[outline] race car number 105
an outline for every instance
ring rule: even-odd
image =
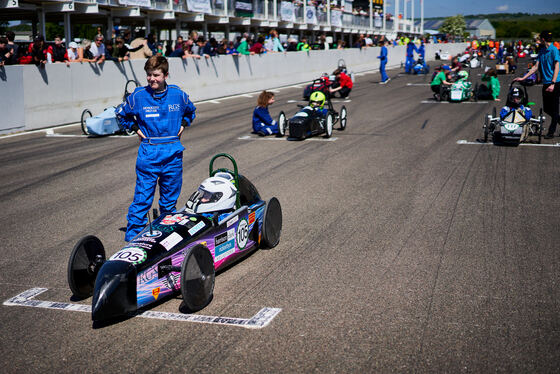
[[[140,248],[131,247],[120,251],[111,256],[109,260],[117,260],[129,262],[134,264],[138,264],[142,262],[146,259],[146,251]]]
[[[237,228],[236,237],[237,242],[239,250],[240,249],[244,249],[247,243],[248,239],[248,224],[246,220],[242,218],[239,223]]]

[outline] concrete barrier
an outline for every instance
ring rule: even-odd
[[[34,65],[0,66],[0,99],[4,107],[4,112],[0,119],[0,133],[7,133],[78,122],[82,111],[87,108],[95,114],[110,106],[116,105],[121,102],[126,80],[133,79],[145,85],[144,59],[120,63],[106,62],[100,65],[92,63],[54,64],[39,68]],[[373,48],[281,53],[247,56],[220,56],[208,58],[182,60],[177,58],[170,59],[170,75],[167,82],[178,85],[188,93],[193,101],[198,101],[306,82],[318,77],[323,72],[332,72],[338,65],[339,60],[343,59],[350,71],[361,72],[379,68],[379,47]],[[465,49],[467,44],[426,44],[426,58],[432,60],[437,50],[446,51],[453,55]],[[388,68],[399,67],[405,58],[405,46],[389,47]]]

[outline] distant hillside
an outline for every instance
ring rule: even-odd
[[[516,13],[497,13],[493,14],[483,14],[465,15],[464,17],[468,19],[488,19],[496,30],[496,38],[515,38],[528,39],[541,31],[546,29],[552,31],[554,39],[560,39],[560,13],[544,14]],[[431,19],[443,19],[446,17],[439,17],[435,18],[426,18],[426,20]]]

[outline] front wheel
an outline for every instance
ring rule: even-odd
[[[196,312],[202,309],[209,304],[213,296],[215,273],[213,257],[207,247],[201,244],[199,244],[187,250],[181,268],[181,278],[180,283],[183,302],[186,307],[188,312]]]
[[[97,275],[101,266],[106,259],[106,256],[103,244],[97,237],[89,235],[82,238],[78,242],[74,247],[71,253],[68,264],[67,271],[68,284],[74,296],[84,299],[93,295],[94,286]]]
[[[82,112],[81,117],[81,122],[80,120],[82,132],[86,135],[90,135],[89,131],[88,131],[86,123],[86,119],[92,117],[92,114],[90,110],[88,109],[86,109]]]
[[[326,138],[330,138],[332,136],[333,128],[333,116],[330,112],[327,116],[326,120],[325,129],[325,136]]]
[[[278,125],[279,133],[280,136],[284,136],[286,132],[287,124],[286,116],[284,112],[282,111],[281,111],[278,116],[278,122],[277,120]]]
[[[347,110],[345,106],[343,105],[340,112],[340,130],[345,130],[347,122]]]
[[[484,139],[483,139],[485,143],[488,141],[489,128],[489,121],[488,114],[485,119],[485,122],[483,127],[484,135]]]

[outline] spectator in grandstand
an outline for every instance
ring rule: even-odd
[[[191,47],[191,53],[197,55],[201,56],[203,53],[203,49],[206,43],[205,44],[205,40],[203,36],[198,36],[198,37]]]
[[[70,62],[69,63],[68,55],[66,49],[62,43],[62,38],[60,35],[56,35],[54,41],[55,43],[53,47],[52,45],[52,50],[53,54],[52,59],[54,63],[65,63],[68,67]]]
[[[285,52],[285,51],[280,41],[277,30],[273,29],[270,32],[270,37],[272,41],[272,51],[275,52]]]
[[[0,37],[0,66],[4,66],[7,60],[8,61],[11,57],[11,51],[7,48],[8,43],[8,39],[4,37]]]
[[[335,75],[335,82],[331,86],[330,90],[329,90],[333,97],[335,92],[339,92],[341,98],[347,98],[353,87],[353,83],[350,77],[339,68],[334,71],[332,75]]]
[[[202,49],[202,55],[207,58],[210,57],[216,56],[217,54],[218,43],[217,43],[216,39],[212,37],[209,40],[204,46]]]
[[[252,55],[255,53],[250,51],[250,44],[251,40],[249,35],[248,33],[244,33],[242,38],[237,48],[238,53],[244,55]]]
[[[102,35],[96,35],[95,40],[94,38],[94,43],[92,43],[90,50],[93,57],[92,56],[93,61],[91,62],[103,63],[105,60],[105,47],[103,42],[104,40]]]
[[[4,62],[8,65],[16,64],[18,63],[17,59],[19,46],[18,45],[14,43],[15,35],[16,34],[12,31],[7,31],[6,34],[7,42],[8,40],[6,47],[10,53],[10,58],[9,58]]]
[[[34,42],[29,45],[29,52],[32,58],[31,62],[38,66],[43,67],[47,62],[52,63],[52,48],[45,43],[44,37],[40,34],[35,37]]]
[[[79,55],[77,62],[92,62],[93,60],[93,56],[90,49],[91,49],[92,42],[91,41],[87,39],[83,39],[81,42],[80,46],[78,49],[78,57]]]
[[[234,46],[234,43],[231,41],[229,41],[227,46],[226,53],[229,55],[239,55],[238,51],[237,50]]]
[[[105,44],[105,56],[106,60],[114,61],[115,62],[119,62],[120,60],[116,57],[115,53],[116,51],[113,44],[110,40],[106,40],[104,44]]]
[[[182,36],[180,34],[177,38],[175,45],[173,49],[174,51],[178,49],[182,49],[183,45],[183,41],[184,41]]]
[[[311,49],[308,43],[307,44],[307,39],[304,35],[301,39],[301,40],[297,45],[296,50],[299,51],[308,51]]]
[[[254,54],[261,54],[266,52],[266,48],[265,50],[263,43],[264,43],[264,39],[261,35],[261,37],[258,37],[257,41],[253,44],[249,50],[251,52]]]
[[[78,48],[78,44],[75,42],[70,42],[68,46],[70,47],[66,51],[68,59],[71,62],[77,62],[78,58],[79,60]]]
[[[218,45],[217,49],[216,50],[217,54],[222,55],[223,55],[227,54],[227,50],[228,40],[226,39],[222,39],[222,40]]]
[[[146,38],[148,49],[149,47],[152,52],[152,55],[157,55],[157,42],[154,34],[153,33],[149,33]]]
[[[147,39],[142,37],[138,37],[131,42],[128,50],[130,59],[145,59],[151,57],[153,54],[152,50],[148,47],[148,43]]]
[[[325,34],[323,34],[319,36],[319,43],[318,41],[319,49],[322,50],[329,50],[330,48],[329,44],[327,43]]]

